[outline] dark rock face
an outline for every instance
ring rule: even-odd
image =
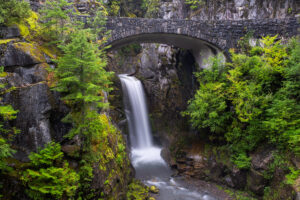
[[[142,44],[143,50],[139,52],[128,55],[125,60],[120,54],[114,54],[110,64],[109,69],[119,74],[125,73],[129,74],[133,74],[142,81],[148,101],[148,106],[150,114],[150,121],[152,125],[152,131],[154,135],[154,139],[168,148],[171,142],[178,132],[178,129],[185,125],[180,113],[182,111],[186,109],[188,99],[192,98],[193,89],[196,88],[193,73],[196,69],[193,57],[189,51],[185,51],[185,53],[179,53],[184,50],[174,49],[166,45],[146,44]],[[115,87],[119,88],[111,95],[115,97],[110,102],[115,109],[112,109],[111,112],[117,122],[122,122],[125,118],[123,111],[122,93],[120,83],[116,76]],[[122,66],[118,65],[122,62]]]
[[[27,157],[29,153],[36,150],[52,140],[61,141],[63,140],[63,135],[67,133],[71,125],[63,124],[61,121],[68,111],[66,107],[59,99],[59,95],[56,93],[51,91],[46,83],[46,81],[48,74],[47,68],[49,68],[51,64],[49,57],[37,45],[25,42],[21,42],[17,39],[11,40],[4,40],[0,46],[0,66],[4,66],[8,75],[0,80],[8,88],[14,87],[14,90],[4,95],[1,103],[13,105],[14,109],[19,111],[16,119],[9,124],[20,130],[13,143],[17,148],[18,151],[15,156],[19,161],[28,161]],[[5,37],[18,36],[19,31],[12,28],[5,28],[0,31],[2,33],[6,33]]]
[[[47,57],[37,46],[29,43],[23,42],[18,42],[16,43],[12,42],[8,42],[10,43],[0,45],[0,52],[1,56],[0,61],[0,65],[5,67],[16,66],[28,66],[41,63],[46,63],[47,61],[46,59]]]
[[[13,124],[15,126],[21,131],[16,137],[14,143],[18,148],[18,153],[16,154],[16,158],[23,161],[27,161],[27,156],[30,152],[35,151],[40,147],[54,139],[58,141],[62,141],[62,135],[66,134],[69,126],[60,122],[60,119],[67,113],[63,105],[58,103],[57,96],[52,92],[50,90],[46,83],[44,83],[47,73],[44,64],[39,64],[29,68],[19,67],[15,69],[13,73],[6,77],[6,81],[10,87],[16,87],[16,89],[4,96],[3,101],[12,105],[15,109],[19,111],[16,119]]]
[[[260,173],[252,169],[251,169],[248,176],[248,186],[251,191],[258,195],[263,195],[265,186],[267,185],[267,182],[263,175],[263,174]]]
[[[0,27],[0,39],[4,39],[15,38],[20,36],[20,31],[18,27]]]

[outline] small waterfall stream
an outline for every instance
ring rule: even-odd
[[[131,148],[131,160],[136,172],[136,177],[148,185],[156,185],[160,190],[160,194],[155,198],[158,200],[214,200],[216,199],[205,193],[203,194],[194,190],[188,189],[188,187],[181,178],[172,178],[172,171],[161,156],[161,148],[154,145],[149,122],[148,114],[143,87],[140,81],[134,77],[125,75],[119,75],[122,85],[126,117],[128,122]]]

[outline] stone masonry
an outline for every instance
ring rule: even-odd
[[[164,41],[160,38],[164,35],[183,36],[202,41],[226,53],[227,53],[230,48],[236,47],[237,41],[247,33],[252,31],[254,38],[260,38],[261,36],[272,35],[277,35],[282,38],[289,38],[298,35],[300,27],[299,18],[271,19],[236,20],[204,21],[173,19],[160,19],[138,18],[124,18],[110,17],[107,21],[107,29],[111,30],[111,37],[108,42],[113,48],[134,42],[143,42],[164,43],[169,44],[168,37],[163,37]],[[170,44],[175,46],[177,44]]]

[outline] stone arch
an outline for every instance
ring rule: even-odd
[[[173,46],[190,50],[193,54],[199,66],[203,66],[203,60],[211,55],[215,55],[221,52],[223,52],[221,48],[207,41],[181,34],[163,33],[144,33],[142,34],[134,35],[130,35],[127,37],[116,39],[107,44],[111,46],[109,50],[114,50],[126,45],[133,43],[158,43],[165,44]],[[224,56],[227,56],[226,51]]]
[[[297,18],[275,19],[236,20],[238,21],[228,20],[202,21],[179,19],[159,19],[137,18],[124,18],[112,17],[107,19],[106,29],[111,31],[111,36],[108,41],[108,43],[112,49],[134,42],[144,43],[148,42],[169,44],[187,49],[191,49],[198,63],[202,63],[202,57],[208,57],[204,54],[215,54],[222,51],[226,57],[229,58],[229,54],[228,52],[230,48],[235,48],[239,39],[249,32],[253,32],[253,37],[256,38],[267,35],[279,35],[279,37],[287,38],[298,34],[298,29],[300,25]]]

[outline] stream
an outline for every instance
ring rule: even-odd
[[[134,77],[125,75],[119,75],[122,85],[124,103],[126,116],[128,123],[131,148],[131,154],[130,158],[133,166],[136,172],[136,178],[140,180],[145,184],[149,186],[155,185],[159,189],[159,193],[156,197],[157,200],[218,200],[214,197],[206,192],[201,192],[184,181],[183,177],[172,177],[173,172],[161,156],[161,147],[156,146],[153,144],[153,140],[149,123],[148,113],[146,103],[143,87],[140,81]]]

